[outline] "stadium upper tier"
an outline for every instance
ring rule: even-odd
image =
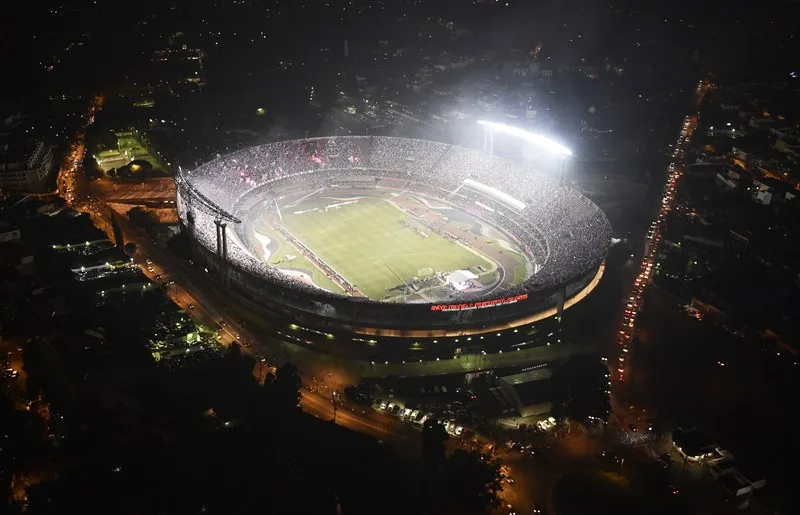
[[[611,228],[603,212],[585,197],[552,179],[525,169],[510,161],[486,155],[476,150],[433,141],[388,137],[353,137],[349,136],[292,140],[252,147],[220,157],[193,170],[184,172],[178,177],[179,214],[185,223],[190,211],[194,237],[212,253],[217,246],[214,219],[227,218],[234,225],[256,206],[273,208],[275,193],[293,185],[306,182],[317,187],[362,177],[402,179],[410,188],[429,187],[433,195],[462,206],[508,231],[521,243],[536,266],[536,273],[513,289],[495,293],[491,297],[504,297],[519,291],[533,292],[568,283],[600,264],[607,252],[611,238]],[[227,249],[228,262],[255,275],[303,289],[313,288],[274,269],[256,256],[244,231],[235,230]],[[321,290],[313,289],[315,294],[326,294]]]

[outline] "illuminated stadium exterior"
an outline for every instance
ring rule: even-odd
[[[195,258],[245,304],[325,333],[343,331],[355,336],[416,339],[453,337],[519,328],[555,315],[587,293],[598,282],[611,238],[611,228],[603,212],[588,199],[547,177],[523,169],[515,163],[463,147],[423,140],[385,137],[334,137],[294,140],[248,148],[216,159],[177,177],[177,202],[181,223],[191,236]],[[438,285],[450,270],[439,271],[426,283],[423,279],[398,277],[401,293],[382,299],[360,293],[345,274],[339,275],[298,239],[277,226],[299,259],[317,265],[316,274],[343,291],[323,288],[277,267],[264,253],[263,237],[254,230],[261,219],[284,220],[288,198],[296,205],[313,197],[343,201],[313,209],[323,221],[328,209],[370,198],[376,203],[393,203],[408,197],[434,209],[447,209],[479,221],[507,246],[484,251],[498,257],[485,260],[496,263],[512,254],[523,256],[513,275],[506,269],[490,277],[485,266],[472,269],[470,287],[462,290]],[[413,229],[423,237],[431,231],[477,256],[481,253],[469,249],[479,243],[488,249],[493,240],[467,232],[455,236],[446,216],[432,221],[430,214],[407,213],[425,230]],[[484,286],[475,278],[483,272],[487,274]],[[438,281],[434,289],[423,286]]]

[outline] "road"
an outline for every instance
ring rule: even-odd
[[[636,452],[631,456],[644,462],[643,467],[651,466],[654,458],[673,449],[665,439],[650,440],[647,428],[650,411],[640,406],[629,405],[626,389],[626,380],[630,375],[628,359],[638,341],[639,330],[637,324],[643,304],[645,290],[651,285],[657,262],[658,251],[662,236],[662,227],[676,203],[677,184],[685,169],[684,156],[698,125],[699,112],[685,118],[682,129],[674,145],[666,182],[655,217],[647,233],[637,275],[631,289],[631,294],[623,308],[620,327],[616,337],[619,351],[616,362],[608,365],[613,379],[611,394],[612,420],[619,429],[617,444]],[[676,456],[666,473],[682,493],[683,501],[691,504],[693,508],[718,510],[723,507],[719,485],[714,485],[703,465],[690,466]],[[695,92],[696,106],[699,110],[705,95],[715,87],[709,81],[700,81]],[[633,423],[638,427],[635,432],[627,428]]]
[[[218,309],[217,306],[227,306],[227,301],[209,288],[199,289],[194,283],[197,275],[204,272],[192,268],[185,262],[152,241],[144,231],[113,211],[89,193],[88,179],[83,172],[82,165],[85,149],[85,126],[79,131],[59,172],[57,181],[59,195],[73,208],[89,215],[97,226],[108,233],[110,239],[114,240],[112,217],[114,218],[125,242],[135,244],[136,248],[132,258],[151,281],[164,287],[167,294],[177,305],[185,309],[198,324],[212,329],[222,327],[219,336],[220,344],[226,347],[238,342],[244,346],[243,350],[260,360],[267,359],[270,366],[279,366],[283,360],[280,352],[261,344],[248,328],[243,324],[243,320],[226,309]],[[414,446],[419,450],[418,435],[410,426],[367,408],[359,410],[352,406],[346,405],[336,411],[336,424],[367,434],[377,439],[405,447]],[[324,420],[333,419],[332,391],[341,390],[350,378],[336,375],[332,369],[325,374],[327,386],[320,391],[319,384],[312,375],[303,374],[304,385],[301,406],[305,412]],[[97,111],[102,108],[104,97],[95,97],[87,115],[87,125],[92,122]]]
[[[653,268],[656,262],[661,236],[662,226],[675,204],[677,182],[684,172],[684,154],[697,127],[698,113],[686,117],[680,134],[673,148],[672,159],[669,165],[667,181],[662,194],[656,218],[652,223],[646,237],[638,274],[634,281],[631,294],[624,309],[621,326],[618,332],[617,341],[620,352],[615,365],[609,368],[617,384],[624,383],[627,371],[627,358],[632,349],[636,332],[636,322],[642,307],[644,291],[652,282]],[[697,107],[701,105],[703,96],[714,86],[705,81],[700,81],[695,92]]]
[[[503,455],[503,459],[510,468],[514,483],[505,486],[502,496],[504,503],[510,503],[518,513],[530,513],[535,501],[547,513],[553,513],[552,489],[563,474],[578,467],[596,466],[600,452],[605,449],[611,449],[630,463],[645,466],[652,465],[655,457],[666,450],[663,442],[654,442],[647,430],[646,415],[641,408],[629,409],[623,389],[627,374],[627,358],[632,349],[638,316],[641,309],[644,290],[650,285],[661,236],[661,226],[675,202],[676,184],[683,171],[683,157],[697,125],[697,115],[687,116],[673,150],[668,176],[655,219],[649,229],[636,276],[631,287],[631,294],[623,308],[617,338],[619,353],[609,367],[612,378],[612,420],[603,436],[593,437],[583,434],[575,434],[550,440],[550,449],[532,456],[514,452]],[[706,82],[699,82],[696,93],[699,108],[703,95],[713,86]],[[636,432],[628,428],[631,423],[637,424]],[[674,481],[681,481],[679,476]]]
[[[515,482],[510,485],[505,485],[501,496],[505,504],[511,504],[520,515],[532,513],[533,505],[537,503],[544,513],[554,513],[551,494],[554,487],[564,474],[579,467],[592,463],[603,447],[604,437],[594,437],[582,432],[577,432],[567,436],[549,439],[546,447],[539,450],[533,455],[511,451],[502,455],[502,460],[509,468],[510,476]]]

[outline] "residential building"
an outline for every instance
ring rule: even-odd
[[[0,243],[3,243],[15,240],[19,240],[21,236],[19,228],[15,225],[2,221],[0,221]]]
[[[47,180],[54,168],[53,146],[48,145],[41,141],[25,142],[8,139],[0,142],[0,187],[4,192],[19,193],[34,193],[43,191],[47,184]]]

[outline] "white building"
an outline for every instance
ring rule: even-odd
[[[0,189],[6,192],[25,193],[39,192],[44,189],[48,178],[53,169],[53,147],[40,141],[20,144],[5,141],[0,143]]]
[[[468,270],[457,270],[447,275],[446,283],[458,291],[463,291],[473,286],[473,281],[479,278],[478,276]]]

